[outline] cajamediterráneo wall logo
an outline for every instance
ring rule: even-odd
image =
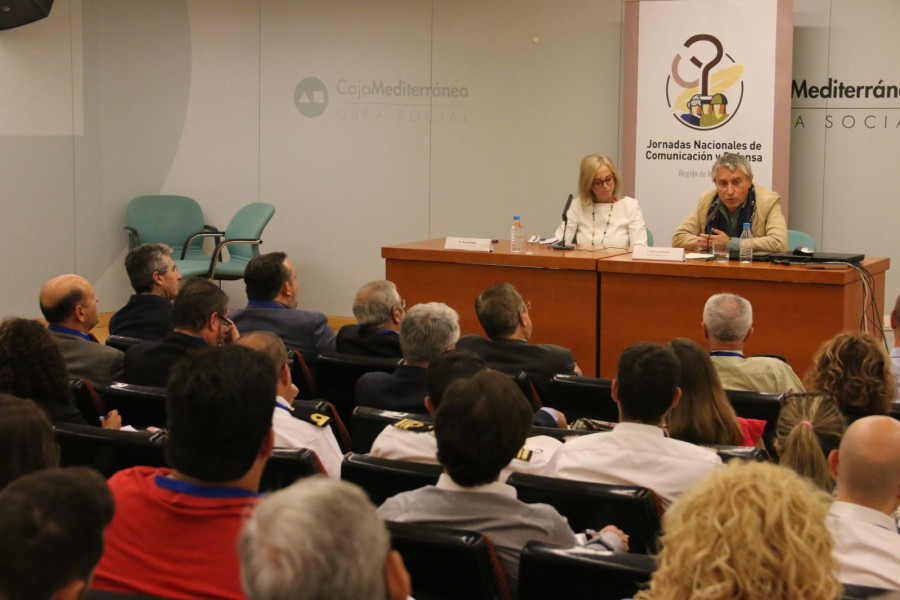
[[[325,110],[328,104],[328,91],[326,86],[320,79],[313,77],[307,77],[300,81],[297,85],[294,92],[294,99],[295,105],[299,112],[303,115],[311,118],[320,116]]]
[[[667,102],[675,118],[684,125],[694,130],[711,130],[725,125],[737,112],[743,97],[743,66],[735,63],[734,59],[726,53],[720,40],[709,34],[697,34],[684,41],[685,52],[675,55],[666,85]]]

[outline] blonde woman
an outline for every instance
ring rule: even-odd
[[[838,335],[822,344],[813,357],[813,364],[804,379],[804,386],[808,392],[828,393],[834,397],[848,424],[863,416],[887,414],[890,403],[896,395],[895,380],[891,370],[891,360],[880,341],[871,335],[863,332],[846,332]]]
[[[783,402],[776,428],[776,436],[775,447],[779,455],[780,464],[788,467],[811,481],[820,488],[830,492],[834,485],[834,479],[827,463],[827,457],[832,450],[837,450],[845,429],[844,417],[832,397],[825,395],[798,394],[786,396]]]
[[[573,201],[567,214],[568,222],[564,232],[562,222],[555,233],[556,238],[564,239],[565,243],[603,247],[626,248],[630,246],[647,245],[647,234],[641,210],[635,198],[620,196],[621,187],[619,174],[614,163],[608,156],[601,154],[591,154],[582,159],[578,184],[579,198]]]
[[[836,600],[842,589],[835,576],[835,564],[832,554],[833,541],[825,525],[829,498],[790,470],[768,463],[732,461],[727,467],[716,471],[692,487],[673,504],[663,517],[662,547],[649,589],[636,595],[637,600],[725,600],[748,599],[784,600]]]

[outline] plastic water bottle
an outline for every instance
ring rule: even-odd
[[[740,237],[740,263],[745,264],[752,263],[753,252],[752,247],[752,236],[750,228],[750,223],[744,223],[742,233]]]
[[[510,242],[510,248],[512,253],[524,253],[526,240],[524,226],[519,216],[515,216],[511,227]]]

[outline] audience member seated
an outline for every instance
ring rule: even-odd
[[[869,416],[858,420],[848,427],[838,449],[831,452],[828,459],[830,469],[837,481],[835,501],[831,506],[827,523],[835,540],[834,556],[838,567],[838,577],[842,583],[886,589],[900,590],[900,535],[897,530],[897,524],[892,515],[900,503],[900,422],[888,416]]]
[[[390,459],[432,464],[439,464],[437,453],[438,447],[433,425],[409,419],[404,419],[384,428],[375,440],[369,454]],[[467,379],[487,368],[483,359],[472,353],[460,350],[448,350],[432,361],[426,373],[426,385],[428,394],[425,398],[425,405],[430,415],[434,416],[440,405],[444,393],[449,385],[458,379]],[[513,472],[539,474],[555,451],[562,445],[561,441],[544,435],[527,438],[523,447],[501,472],[500,481],[504,481]]]
[[[525,397],[508,376],[493,371],[482,371],[469,378],[457,380],[450,384],[436,413],[435,424],[439,459],[444,468],[436,486],[429,486],[388,498],[377,511],[388,521],[437,524],[478,531],[491,538],[513,593],[517,587],[519,552],[529,540],[541,540],[573,546],[577,541],[565,518],[549,505],[523,503],[517,499],[515,489],[498,481],[501,471],[521,449],[531,424],[531,410]],[[616,528],[607,527],[600,542],[620,550],[625,548],[626,536]]]
[[[679,360],[680,368],[680,385],[682,392],[680,402],[670,410],[665,420],[670,437],[697,445],[739,445],[764,447],[761,439],[766,424],[764,420],[738,418],[720,382],[711,359],[699,344],[684,338],[677,338],[669,344]]]
[[[833,600],[840,598],[842,589],[835,575],[835,565],[831,555],[833,543],[826,526],[827,497],[790,470],[768,463],[732,461],[728,466],[703,479],[675,502],[663,518],[662,546],[649,589],[638,593],[635,600],[732,600],[736,599]]]
[[[483,357],[490,368],[507,373],[525,371],[540,396],[548,396],[550,380],[557,374],[582,375],[569,349],[551,344],[532,344],[528,341],[533,331],[533,325],[529,311],[529,303],[525,302],[513,286],[508,283],[499,283],[485,290],[475,301],[476,315],[487,337],[474,334],[463,336],[458,343],[458,348],[471,351]]]
[[[812,366],[804,378],[806,389],[811,392],[829,394],[834,397],[848,424],[863,416],[887,414],[890,403],[896,395],[896,382],[891,370],[891,361],[881,342],[869,334],[860,332],[847,332],[838,335],[822,344],[814,355]]]
[[[898,295],[894,308],[891,313],[890,321],[893,332],[894,346],[890,352],[890,356],[892,363],[892,369],[898,389],[897,400],[900,401],[900,295]]]
[[[548,476],[610,484],[643,486],[655,491],[665,509],[692,484],[721,466],[722,462],[715,452],[678,440],[667,437],[662,426],[666,413],[678,404],[682,393],[677,384],[680,367],[672,348],[656,343],[639,343],[625,349],[619,359],[616,378],[612,381],[612,396],[619,406],[619,422],[612,431],[589,434],[567,442],[552,457],[544,473]]]
[[[59,347],[45,326],[38,321],[14,318],[0,323],[0,391],[33,401],[45,412],[51,423],[64,422],[80,424],[88,424],[75,405],[68,382],[69,377]],[[111,410],[102,422],[103,427],[118,429],[122,425],[118,412]]]
[[[459,337],[458,313],[443,303],[432,302],[413,306],[406,314],[401,324],[400,339],[404,359],[394,373],[373,372],[362,375],[358,380],[355,391],[355,405],[425,414],[426,410],[424,401],[427,394],[426,385],[426,374],[429,364],[443,352],[454,347]]]
[[[187,599],[244,599],[241,587],[236,543],[243,521],[258,501],[258,487],[265,464],[272,451],[274,439],[271,426],[276,384],[271,362],[258,352],[243,347],[231,346],[201,350],[185,357],[175,365],[167,388],[168,440],[165,450],[169,468],[135,467],[118,472],[108,481],[118,510],[107,531],[105,552],[98,566],[93,586],[99,590]]]
[[[399,339],[400,325],[404,316],[406,301],[400,296],[394,283],[384,280],[378,280],[367,283],[357,292],[352,307],[353,313],[357,323],[343,326],[338,332],[336,342],[337,352],[358,355],[385,357],[402,357]]]
[[[172,331],[172,301],[178,293],[179,282],[182,277],[171,256],[172,249],[168,245],[155,243],[137,246],[129,252],[125,259],[125,267],[132,287],[135,292],[129,299],[126,305],[119,309],[111,318],[109,324],[109,334],[145,339],[161,339]]]
[[[786,252],[788,243],[787,225],[781,209],[781,199],[778,193],[755,185],[750,162],[740,154],[726,152],[718,157],[709,171],[716,188],[703,193],[696,207],[679,226],[672,237],[672,246],[691,250],[708,251],[714,241],[726,242],[733,251],[739,249],[739,239],[745,224],[750,224],[753,253]]]
[[[298,299],[297,273],[284,252],[272,252],[253,258],[246,266],[244,277],[248,302],[247,308],[235,310],[231,319],[244,332],[260,330],[270,331],[280,336],[287,348],[299,351],[308,365],[313,368],[319,353],[335,350],[335,335],[323,313],[297,309]]]
[[[771,393],[803,392],[804,388],[799,378],[787,363],[777,358],[761,356],[744,357],[744,345],[753,333],[752,320],[752,307],[749,301],[737,295],[724,293],[711,296],[706,302],[703,313],[703,332],[722,385],[725,389]]]
[[[244,526],[239,539],[242,581],[249,600],[295,599],[312,600],[407,600],[410,590],[410,578],[398,552],[391,550],[390,537],[382,520],[364,492],[352,484],[316,476],[304,479],[265,498]]]
[[[779,455],[779,462],[806,477],[823,490],[831,491],[834,485],[834,481],[826,460],[830,452],[838,448],[845,429],[844,420],[834,400],[826,395],[799,395],[787,397],[783,403],[777,422],[775,448]]]
[[[58,466],[58,450],[50,424],[44,412],[34,403],[6,393],[0,393],[0,490],[17,478],[32,472]]]
[[[40,308],[49,325],[49,329],[60,348],[69,377],[86,379],[96,388],[107,387],[111,382],[121,379],[124,354],[119,350],[99,343],[90,332],[99,323],[98,299],[91,284],[81,276],[70,274],[56,277],[43,284],[40,293]]]
[[[172,319],[174,330],[162,340],[142,343],[130,348],[126,354],[124,366],[124,379],[126,383],[158,387],[165,387],[172,367],[176,361],[193,350],[232,343],[240,337],[237,328],[228,318],[228,297],[219,287],[202,277],[196,277],[188,280],[182,287],[173,304]]]
[[[90,585],[93,571],[103,551],[104,530],[112,518],[115,507],[106,483],[98,473],[88,468],[75,467],[66,469],[49,469],[25,475],[9,485],[0,492],[0,596],[6,600],[77,600],[84,597]]]
[[[277,389],[272,424],[275,436],[274,447],[307,448],[314,451],[326,472],[332,477],[340,479],[340,471],[343,455],[331,427],[325,422],[314,422],[308,417],[302,417],[294,414],[291,402],[296,396],[297,388],[293,385],[286,347],[276,334],[266,331],[256,331],[243,335],[236,344],[262,352],[272,362],[275,369]]]

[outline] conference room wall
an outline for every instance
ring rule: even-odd
[[[13,258],[1,267],[0,314],[37,315],[36,290],[51,275],[75,269],[97,283],[102,310],[115,310],[130,294],[121,261],[125,254],[124,208],[130,198],[143,193],[182,193],[198,199],[209,222],[223,227],[237,208],[255,199],[274,203],[277,211],[265,234],[264,250],[285,249],[300,271],[302,306],[339,315],[350,314],[350,297],[361,282],[382,276],[381,245],[445,235],[507,237],[512,214],[522,214],[529,232],[552,234],[565,196],[574,190],[578,159],[592,151],[605,151],[619,159],[621,0],[412,2],[237,0],[57,0],[49,19],[0,34],[0,66],[14,102],[0,105],[0,202],[5,222],[0,251]],[[792,131],[791,227],[810,231],[825,250],[856,250],[895,257],[887,218],[866,220],[861,214],[897,215],[890,201],[898,173],[883,166],[896,148],[896,129],[842,131],[809,125]],[[900,11],[890,0],[840,1],[795,0],[795,70],[811,81],[840,69],[845,80],[892,78],[890,29],[896,29]],[[466,87],[467,97],[381,105],[339,95],[335,87],[341,79],[351,83],[378,80]],[[304,117],[294,104],[295,86],[306,77],[320,78],[330,90],[329,106],[319,118]],[[237,306],[243,303],[243,284],[225,283]],[[898,294],[897,278],[888,273],[888,298]],[[671,233],[664,228],[655,235],[663,244]],[[688,209],[695,199],[676,199]]]

